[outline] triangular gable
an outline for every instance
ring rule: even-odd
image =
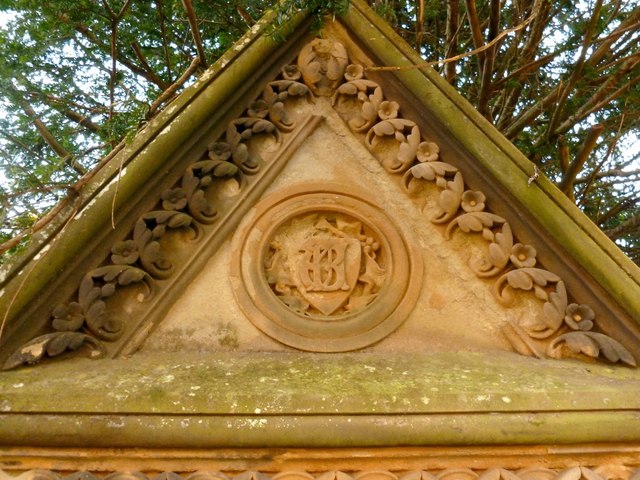
[[[120,445],[87,430],[83,420],[69,431],[67,414],[94,415],[106,432],[115,412],[123,412],[127,446],[257,446],[262,444],[312,446],[415,444],[495,443],[499,424],[510,424],[496,442],[609,441],[633,417],[636,371],[593,366],[594,377],[579,400],[559,401],[566,391],[579,392],[574,378],[584,367],[537,362],[505,352],[447,354],[398,350],[391,355],[374,350],[393,333],[399,335],[430,273],[420,258],[419,228],[401,220],[402,213],[367,183],[351,189],[352,182],[294,181],[279,188],[285,166],[324,128],[328,141],[346,135],[385,179],[444,243],[468,237],[469,254],[460,257],[474,280],[506,313],[514,295],[525,298],[528,314],[503,322],[502,341],[524,355],[558,358],[566,356],[592,357],[634,366],[640,355],[640,274],[637,268],[543,177],[535,177],[532,165],[430,69],[417,68],[419,57],[357,0],[346,17],[326,24],[323,39],[314,39],[302,17],[285,43],[276,43],[259,25],[107,164],[87,190],[83,208],[5,278],[0,302],[6,314],[1,361],[9,368],[76,351],[119,359],[95,365],[95,376],[82,381],[97,386],[87,400],[53,406],[25,401],[46,382],[59,378],[53,389],[74,398],[79,394],[62,380],[77,368],[91,370],[86,359],[2,374],[8,385],[19,385],[0,404],[7,414],[5,442],[29,443],[15,428],[23,421],[53,428],[41,445],[67,430],[66,445]],[[242,311],[264,336],[288,346],[280,358],[254,352],[237,354],[238,362],[225,363],[235,349],[203,357],[183,350],[176,357],[151,350],[122,361],[143,343],[231,235],[231,276]],[[127,393],[113,405],[91,402],[112,389],[111,374],[126,383],[134,382],[124,390],[151,395],[147,402]],[[381,403],[340,403],[336,395],[357,396],[344,388],[360,382],[364,391],[379,392]],[[261,381],[280,383],[289,400],[285,405],[247,387]],[[173,436],[185,410],[207,425],[186,422],[201,443]],[[389,433],[373,439],[366,415],[391,417]],[[283,417],[248,441],[242,434],[241,424],[263,427],[261,414]],[[158,412],[173,426],[152,439],[131,422],[146,421],[161,431]],[[313,440],[307,433],[325,421],[330,407],[337,429]],[[591,427],[580,431],[557,431],[578,410]],[[449,416],[466,412],[471,433],[448,430]],[[197,384],[190,372],[175,387],[173,368],[182,371],[186,364],[197,378],[215,369],[207,383]],[[533,412],[543,424],[510,438],[526,423],[520,412]],[[322,365],[310,377],[297,375],[305,361]],[[424,370],[432,367],[442,385],[428,388]],[[299,351],[343,352],[371,346],[366,352],[320,356]],[[210,402],[202,392],[222,392],[226,385],[233,393]],[[524,370],[539,372],[533,386],[517,375]],[[343,443],[329,439],[342,427],[351,433]],[[325,367],[335,374],[310,389]],[[545,384],[544,371],[559,383],[557,389]],[[411,414],[418,431],[399,417]],[[229,421],[237,435],[220,433]],[[137,383],[146,370],[154,371],[153,378]],[[423,380],[404,385],[396,376]],[[295,259],[279,267],[283,252]],[[167,379],[165,387],[152,385],[157,378]],[[35,419],[35,412],[49,412],[51,417]],[[324,391],[337,403],[324,404]],[[488,425],[485,413],[499,414]],[[224,383],[225,375],[236,378],[236,384]],[[178,404],[168,389],[181,393]],[[307,317],[323,326],[308,327]],[[368,381],[356,366],[373,375]],[[624,438],[639,438],[635,429]],[[615,390],[622,394],[610,405]],[[477,314],[468,306],[470,321]],[[395,380],[383,373],[393,369]]]
[[[139,137],[154,137],[145,150],[140,148],[110,183],[96,192],[83,211],[78,212],[64,230],[102,228],[91,235],[101,241],[95,247],[77,246],[92,254],[79,256],[86,263],[75,266],[66,283],[76,283],[77,293],[50,311],[55,298],[67,290],[48,287],[49,300],[33,303],[22,315],[30,320],[8,321],[4,336],[21,338],[22,345],[7,367],[22,362],[32,363],[47,352],[61,353],[85,343],[102,355],[134,351],[176,297],[176,293],[202,266],[201,258],[211,255],[274,180],[290,156],[322,119],[308,111],[295,120],[289,105],[295,101],[331,98],[331,105],[391,177],[396,176],[406,194],[419,203],[432,223],[443,225],[446,239],[457,230],[485,237],[487,252],[471,252],[470,267],[478,277],[494,279],[494,296],[505,305],[513,304],[516,291],[530,291],[541,300],[541,312],[505,324],[504,331],[517,351],[539,357],[564,355],[567,350],[635,365],[631,350],[637,350],[636,334],[627,331],[638,312],[617,307],[635,307],[637,285],[627,275],[637,273],[574,208],[569,210],[546,180],[534,177],[530,166],[437,77],[414,68],[403,69],[401,55],[384,56],[393,44],[378,32],[361,51],[355,44],[343,46],[341,30],[327,27],[326,39],[308,41],[293,63],[288,51],[280,62],[262,66],[264,72],[244,96],[261,87],[263,93],[251,102],[226,93],[223,84],[243,77],[239,67],[254,55],[250,37],[243,43],[243,56],[219,61],[220,74],[212,70],[165,113],[165,125]],[[345,304],[349,312],[366,297],[346,301],[358,284],[355,279],[335,294],[316,284],[317,293],[305,293],[311,285],[275,285],[276,296],[298,305],[309,304],[325,316],[333,314],[332,303]],[[358,282],[370,300],[378,294],[374,283],[386,280],[370,249],[368,256],[343,241],[333,241],[329,255],[350,254],[354,265],[369,262],[368,279],[379,269],[381,278]],[[18,278],[5,291],[10,318],[28,299],[33,278],[44,278],[32,270],[25,285]],[[166,233],[182,229],[205,238],[193,242],[208,245],[177,249],[172,260],[167,253]],[[143,309],[122,305],[109,308],[109,300],[121,287],[141,283],[150,291],[136,294]],[[155,175],[141,192],[129,178],[153,161],[167,174]],[[386,281],[404,286],[422,275],[419,261],[394,266],[406,274]],[[200,118],[212,131],[196,141],[180,132],[183,117],[193,126]],[[229,121],[219,117],[220,107],[199,105],[213,97],[226,100],[228,95],[238,105],[227,109],[226,115],[244,110]],[[22,270],[23,274],[65,255],[62,246],[39,255]],[[114,195],[125,204],[114,220],[119,228],[105,233],[107,206]],[[353,350],[375,342],[344,342],[344,347],[318,346],[319,351]],[[389,317],[395,308],[410,310],[411,306],[403,302],[368,316]],[[385,326],[368,326],[363,329],[382,329],[388,335],[405,319],[397,318]],[[173,150],[166,162],[158,162],[157,149]],[[276,147],[258,147],[257,138],[270,137]],[[417,258],[420,252],[405,250],[385,253]],[[107,246],[109,257],[98,266],[94,263]],[[381,72],[375,67],[390,63],[399,68]],[[127,310],[135,319],[119,318],[118,309]],[[421,191],[425,183],[438,186],[427,194]],[[589,277],[578,270],[591,268],[597,275]],[[336,327],[342,337],[356,334]],[[358,216],[340,214],[343,223]],[[155,181],[163,184],[160,190],[149,187]],[[207,86],[212,77],[223,85]],[[378,225],[392,223],[390,219],[379,218]],[[18,294],[12,296],[12,285],[20,285]],[[102,202],[100,214],[89,212]],[[588,256],[580,258],[585,247],[591,247]],[[215,194],[209,192],[227,189],[235,192]],[[154,203],[140,201],[142,192]],[[269,320],[256,320],[269,330]],[[34,337],[33,332],[44,329],[46,333]],[[111,161],[124,163],[126,155]],[[260,150],[275,150],[275,157]],[[595,270],[607,267],[606,276]],[[622,288],[607,291],[618,282]],[[288,317],[285,311],[271,315]],[[265,317],[257,308],[255,317]],[[353,23],[363,29],[364,22]],[[593,243],[602,242],[606,250]]]

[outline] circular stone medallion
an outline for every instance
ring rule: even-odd
[[[233,241],[231,275],[235,295],[242,309],[254,325],[275,340],[298,349],[320,352],[337,352],[359,349],[381,340],[397,328],[410,313],[417,299],[422,282],[422,257],[414,244],[408,241],[389,216],[364,193],[344,185],[307,183],[294,186],[265,198],[256,206],[255,213],[236,234]]]

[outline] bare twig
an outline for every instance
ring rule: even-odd
[[[456,55],[459,29],[459,0],[449,0],[447,4],[447,24],[446,28],[447,48],[445,55],[446,59]],[[454,84],[456,76],[456,62],[451,62],[446,64],[444,69],[445,77],[450,84]]]
[[[574,159],[570,164],[561,181],[559,187],[569,198],[574,199],[573,192],[574,181],[577,175],[581,170],[589,156],[595,147],[597,140],[604,129],[604,125],[594,125],[589,131],[586,139],[581,149]]]
[[[570,93],[573,90],[581,75],[586,62],[586,58],[588,50],[591,46],[592,40],[596,32],[596,29],[599,18],[603,0],[597,0],[584,34],[581,51],[578,61],[573,65],[571,73],[564,85],[557,98],[557,102],[547,129],[547,139],[551,138],[555,131],[556,127],[559,122]]]
[[[147,119],[153,117],[160,105],[172,97],[179,88],[191,77],[198,67],[200,63],[200,58],[196,56],[192,61],[190,65],[180,78],[165,90],[151,105],[146,115]]]
[[[418,0],[418,13],[416,21],[416,51],[420,52],[423,40],[424,9],[425,7],[424,0]]]
[[[482,71],[482,75],[478,103],[478,109],[481,114],[488,118],[488,104],[492,89],[492,79],[494,64],[498,43],[498,41],[486,50]],[[488,40],[491,41],[497,37],[498,33],[500,17],[500,0],[490,0],[490,10],[489,33]]]
[[[164,4],[163,0],[156,0],[156,3],[158,11],[163,48],[165,59],[168,77],[170,84],[173,80],[173,76],[171,62],[171,55],[169,49],[166,25],[165,26]]]
[[[611,229],[605,230],[605,234],[611,239],[614,240],[620,238],[629,233],[640,230],[640,213],[634,215],[616,227]]]
[[[470,56],[477,55],[500,42],[505,36],[525,28],[534,18],[537,12],[533,12],[532,15],[519,25],[503,31],[492,41],[482,46],[471,51],[454,56],[446,59],[428,62],[422,62],[416,65],[398,66],[383,66],[385,67],[376,66],[366,67],[365,69],[369,71],[398,71],[418,69],[432,66],[454,62]]]
[[[249,27],[253,26],[256,22],[247,11],[246,9],[239,5],[236,5],[236,10],[240,16],[241,16],[247,27]]]
[[[206,56],[199,31],[195,12],[193,8],[191,0],[183,0],[183,5],[187,14],[192,34],[200,60],[200,65],[206,69],[207,65]]]
[[[481,28],[476,6],[476,0],[466,0],[467,17],[470,27],[472,35],[474,50],[477,50],[478,55],[479,71],[481,73],[483,68],[484,60],[484,52],[483,43]]]
[[[153,83],[159,86],[163,90],[167,88],[168,86],[161,78],[157,76],[147,61],[145,56],[139,44],[135,40],[130,44],[133,49],[135,53],[137,58],[143,67],[148,73],[151,78],[153,78]]]

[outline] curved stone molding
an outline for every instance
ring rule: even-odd
[[[493,291],[495,298],[506,307],[515,304],[515,291],[530,292],[543,303],[538,317],[512,322],[504,327],[504,333],[516,351],[524,355],[557,358],[586,356],[636,366],[636,360],[619,342],[603,334],[591,331],[596,325],[594,312],[588,305],[569,302],[564,282],[554,273],[536,266],[536,251],[533,246],[515,242],[512,230],[506,219],[485,210],[485,193],[467,189],[462,174],[455,165],[440,161],[438,145],[423,137],[416,123],[401,118],[398,102],[385,100],[381,86],[364,78],[364,68],[360,65],[348,65],[345,71],[345,82],[337,88],[333,98],[333,105],[354,132],[365,132],[364,144],[390,174],[402,174],[402,185],[409,196],[416,197],[428,194],[422,190],[421,182],[433,182],[440,189],[435,211],[431,213],[431,222],[446,225],[445,238],[449,239],[458,230],[466,234],[479,233],[488,244],[486,256],[469,260],[470,267],[477,276],[485,278],[497,277]],[[539,340],[547,341],[546,348],[538,345]],[[353,109],[354,101],[360,108]]]
[[[504,333],[516,351],[525,355],[556,358],[573,357],[599,358],[635,366],[637,361],[618,341],[596,331],[597,321],[592,307],[571,300],[563,280],[556,274],[537,265],[537,252],[533,246],[518,242],[507,220],[486,210],[485,193],[467,189],[462,172],[455,166],[441,160],[439,146],[425,137],[416,123],[401,117],[399,103],[384,98],[382,86],[365,77],[364,65],[350,64],[345,47],[335,40],[316,39],[302,48],[295,65],[284,66],[279,78],[267,84],[259,98],[250,103],[242,116],[230,122],[224,134],[210,143],[206,152],[186,169],[180,181],[163,192],[155,209],[141,216],[130,233],[112,246],[110,259],[85,275],[78,290],[77,298],[55,307],[52,312],[49,332],[26,343],[9,358],[3,368],[10,368],[87,346],[92,356],[101,356],[106,343],[119,339],[123,332],[122,322],[106,308],[106,302],[118,289],[134,285],[146,286],[139,299],[155,294],[158,281],[170,277],[174,271],[172,260],[163,249],[162,239],[173,231],[190,232],[191,241],[198,242],[202,232],[220,220],[220,206],[210,193],[222,188],[225,180],[234,181],[236,196],[243,196],[246,179],[258,174],[263,164],[259,149],[251,147],[252,138],[269,135],[281,149],[283,136],[294,130],[295,125],[287,108],[287,100],[295,98],[331,97],[331,102],[338,113],[390,175],[398,175],[406,193],[417,200],[433,191],[422,186],[426,182],[434,183],[438,190],[435,210],[428,212],[431,222],[445,226],[444,235],[448,239],[458,232],[469,235],[478,234],[487,242],[486,254],[469,260],[470,267],[477,277],[495,280],[493,294],[504,307],[512,306],[518,294],[532,294],[542,303],[536,317],[512,321],[504,327]],[[328,293],[309,293],[306,280],[298,283],[287,281],[287,271],[279,265],[278,232],[272,232],[275,240],[265,245],[260,258],[270,266],[261,275],[272,280],[255,283],[265,290],[268,305],[288,318],[299,316],[312,325],[315,310],[327,318],[337,313],[346,318],[356,317],[359,308],[378,308],[379,282],[386,282],[384,267],[362,248],[359,254],[354,242],[363,235],[380,244],[381,237],[368,235],[363,221],[364,231],[352,232],[351,237],[333,241],[332,254],[346,254],[355,265],[357,255],[371,263],[356,280],[350,277],[338,290],[349,293],[347,303],[336,300],[342,313],[327,304],[319,305],[316,297],[329,297]],[[318,350],[314,342],[293,340],[307,335],[267,320],[256,322],[263,331],[296,348]],[[370,344],[383,336],[373,335],[370,340],[341,343],[336,340],[328,351],[349,350]],[[324,231],[332,231],[335,239],[346,234],[337,224],[338,218],[325,218]],[[344,212],[343,224],[362,220],[356,213]],[[307,254],[320,246],[307,245]],[[285,338],[278,338],[281,328]],[[348,329],[350,336],[358,330]]]
[[[615,480],[639,480],[640,470],[624,467],[616,468],[613,476],[606,475],[608,465],[601,469],[582,466],[574,466],[563,470],[535,467],[516,470],[510,470],[498,467],[485,470],[476,470],[468,468],[454,468],[430,471],[421,470],[392,472],[387,470],[378,470],[351,472],[335,471],[320,472],[288,471],[269,473],[254,471],[243,471],[239,473],[227,474],[220,472],[203,471],[181,474],[170,472],[149,475],[138,472],[115,472],[102,477],[90,472],[80,471],[71,474],[46,470],[33,470],[13,475],[0,470],[0,480],[97,480],[101,478],[105,480]]]
[[[391,218],[364,192],[358,192],[354,187],[324,182],[299,184],[267,197],[258,204],[251,221],[234,236],[232,251],[232,281],[237,300],[250,320],[265,333],[284,344],[300,349],[319,352],[338,352],[358,349],[379,341],[397,328],[413,308],[422,285],[422,261],[419,249],[402,234]]]
[[[6,370],[25,364],[33,364],[46,357],[55,357],[71,351],[80,351],[94,358],[104,355],[108,343],[118,340],[125,330],[121,320],[108,309],[106,300],[122,288],[141,283],[146,289],[136,297],[138,301],[145,301],[158,290],[158,281],[171,277],[175,269],[169,252],[164,251],[162,239],[173,231],[188,232],[189,241],[199,242],[202,230],[219,222],[221,204],[211,192],[224,188],[224,182],[230,180],[234,183],[233,196],[240,198],[246,183],[242,178],[258,174],[264,162],[258,149],[251,147],[252,138],[259,136],[271,136],[282,151],[282,134],[293,131],[296,126],[287,111],[286,104],[288,99],[301,98],[312,100],[310,89],[299,81],[303,76],[297,66],[288,65],[281,73],[281,79],[270,82],[264,88],[260,98],[250,103],[242,116],[230,122],[224,134],[211,142],[199,159],[188,166],[177,183],[163,191],[154,210],[140,216],[128,236],[112,245],[108,262],[86,273],[79,287],[76,299],[55,306],[51,316],[50,326],[53,331],[37,337],[23,345],[8,358],[2,368]]]

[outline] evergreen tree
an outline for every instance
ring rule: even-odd
[[[495,126],[514,143],[635,261],[640,263],[640,142],[638,130],[640,106],[640,5],[633,1],[469,0],[371,0],[370,4]],[[55,212],[45,213],[61,200],[71,201],[108,151],[119,148],[125,136],[137,130],[219,56],[276,2],[261,0],[0,0],[0,171],[0,253],[11,254],[26,244],[30,233],[44,225]],[[347,0],[315,1],[288,0],[277,5],[280,15],[303,7],[337,15],[347,7]]]

